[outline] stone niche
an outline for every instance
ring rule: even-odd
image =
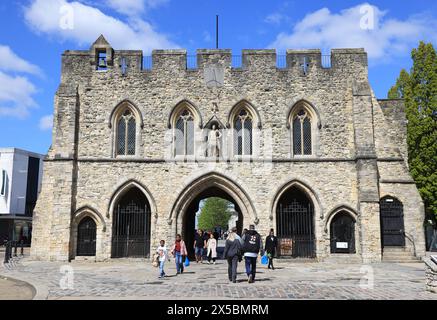
[[[437,255],[430,257],[423,258],[426,266],[426,271],[425,269],[426,275],[426,290],[435,293],[437,293]]]

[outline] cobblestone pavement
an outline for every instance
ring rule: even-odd
[[[45,262],[33,261],[25,258],[0,268],[0,275],[29,282],[38,290],[35,299],[213,299],[396,299],[437,299],[437,295],[425,291],[425,275],[423,263],[402,264],[382,263],[369,265],[353,264],[342,264],[318,262],[276,261],[277,270],[269,271],[266,267],[258,264],[257,282],[248,285],[244,272],[244,263],[239,264],[238,282],[234,284],[227,280],[227,263],[220,259],[216,265],[198,264],[192,262],[182,275],[176,275],[173,260],[166,265],[167,278],[157,279],[158,270],[147,261],[120,259],[107,262],[74,261],[70,263]],[[373,273],[374,279],[373,289],[367,280]]]
[[[313,262],[276,261],[277,269],[271,272],[264,266],[258,265],[257,281],[253,284],[248,284],[244,273],[244,263],[239,264],[238,283],[234,284],[227,281],[227,264],[221,259],[214,265],[192,263],[182,275],[175,276],[175,267],[173,261],[167,262],[166,269],[168,277],[159,280],[157,276],[158,270],[146,261],[120,259],[106,262],[75,261],[71,263],[39,262],[24,258],[0,269],[0,274],[32,283],[37,289],[36,299],[210,299],[249,299],[253,298],[266,299],[437,299],[437,295],[425,291],[425,275],[423,263],[403,264],[382,263],[369,265]],[[373,274],[374,278],[373,289],[367,279]]]

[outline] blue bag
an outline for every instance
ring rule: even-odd
[[[185,264],[184,262],[185,267],[188,267],[190,264],[189,258],[187,256],[185,259]]]
[[[261,259],[261,264],[265,265],[268,264],[268,257],[266,254],[262,256]]]

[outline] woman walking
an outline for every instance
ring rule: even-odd
[[[217,241],[215,238],[213,232],[212,234],[211,232],[210,237],[207,242],[207,250],[208,264],[212,263],[211,262],[211,258],[213,260],[213,264],[216,264],[217,253],[216,248],[217,250]]]
[[[183,273],[183,256],[187,256],[187,251],[185,243],[182,239],[180,234],[178,234],[177,233],[175,242],[172,247],[171,252],[175,259],[177,275]]]
[[[265,250],[267,253],[268,258],[269,262],[268,265],[268,269],[270,269],[274,270],[273,261],[273,259],[276,253],[276,249],[278,244],[278,241],[276,236],[274,236],[274,230],[272,229],[271,228],[270,233],[266,238],[265,245]]]
[[[237,228],[233,228],[229,234],[225,243],[224,256],[228,263],[228,276],[229,280],[236,284],[237,269],[238,263],[240,259],[242,246],[240,241],[236,237]]]

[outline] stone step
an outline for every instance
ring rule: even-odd
[[[412,256],[414,255],[410,252],[385,252],[384,251],[383,256]]]
[[[383,252],[410,252],[409,248],[403,247],[384,247],[383,250]]]
[[[381,262],[386,263],[417,263],[422,261],[419,260],[384,260]]]
[[[383,257],[382,261],[385,262],[417,262],[421,261],[421,260],[413,256],[408,256],[410,257]]]

